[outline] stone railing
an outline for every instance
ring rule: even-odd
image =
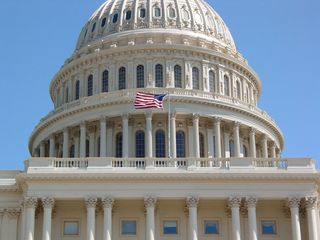
[[[25,161],[25,171],[30,172],[39,172],[49,170],[77,170],[75,169],[99,172],[108,170],[116,171],[140,169],[145,170],[180,169],[196,171],[207,170],[239,170],[239,169],[251,171],[261,170],[264,171],[296,171],[300,172],[311,171],[315,171],[315,164],[313,160],[309,158],[276,158],[272,159],[254,158],[222,158],[218,159],[214,158],[179,158],[175,159],[167,158],[31,158]]]

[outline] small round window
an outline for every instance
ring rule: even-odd
[[[161,17],[161,9],[159,7],[155,7],[154,10],[154,16],[157,17]]]
[[[112,23],[117,23],[118,19],[118,15],[120,14],[116,13],[115,13],[112,18]]]
[[[174,8],[170,7],[169,8],[168,12],[169,10],[169,17],[171,18],[175,18],[176,17],[176,13]]]
[[[132,15],[132,11],[130,10],[128,10],[125,15],[125,20],[128,21],[130,20]]]
[[[141,8],[139,12],[139,17],[141,18],[145,18],[146,16],[146,9],[145,8]]]
[[[95,22],[92,27],[91,32],[94,32],[96,27],[96,22]]]
[[[106,24],[106,19],[107,21],[106,17],[104,18],[103,19],[101,23],[101,27],[104,27]]]

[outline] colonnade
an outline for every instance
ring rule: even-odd
[[[231,240],[241,240],[241,231],[240,208],[244,202],[248,215],[248,240],[258,240],[256,209],[258,198],[254,197],[248,197],[244,199],[240,197],[229,197],[228,204],[231,211],[232,225]],[[35,212],[38,202],[37,197],[26,197],[24,200],[24,219],[22,239],[25,240],[34,240],[35,220]],[[318,240],[318,232],[317,201],[317,197],[312,196],[303,198],[307,213],[309,240]],[[198,209],[199,197],[195,196],[190,196],[186,198],[186,204],[189,214],[189,240],[198,240]],[[146,211],[146,240],[155,240],[155,210],[157,198],[153,196],[145,196],[144,203]],[[43,210],[43,223],[42,240],[51,240],[52,216],[52,211],[55,201],[53,197],[46,197],[41,199]],[[287,200],[291,215],[292,240],[301,240],[301,232],[299,210],[301,199],[297,197],[292,197]],[[101,201],[103,208],[104,221],[103,230],[103,240],[112,240],[112,211],[114,200],[112,197],[102,197]],[[87,240],[95,240],[95,212],[98,200],[98,197],[90,197],[85,199],[87,211]]]

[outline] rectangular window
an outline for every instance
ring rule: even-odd
[[[69,236],[75,236],[79,235],[79,222],[77,221],[65,221],[64,224],[64,235]]]
[[[276,235],[277,233],[276,225],[276,221],[270,220],[264,220],[260,222],[262,223],[261,224],[262,234],[265,235]]]
[[[136,235],[137,233],[137,224],[135,220],[123,220],[121,223],[121,234],[124,235]]]
[[[219,234],[219,222],[217,221],[211,220],[207,220],[205,221],[204,222],[204,232],[206,235],[213,234]]]
[[[168,234],[178,234],[177,223],[177,221],[164,221],[163,224],[163,234],[167,235]]]

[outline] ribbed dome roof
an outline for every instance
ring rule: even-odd
[[[90,18],[83,28],[77,44],[77,50],[99,39],[104,39],[122,33],[128,33],[133,34],[147,29],[152,32],[163,32],[175,34],[191,34],[194,36],[205,39],[229,48],[236,51],[236,47],[230,31],[222,19],[213,9],[210,5],[202,0],[108,0],[100,6]]]

